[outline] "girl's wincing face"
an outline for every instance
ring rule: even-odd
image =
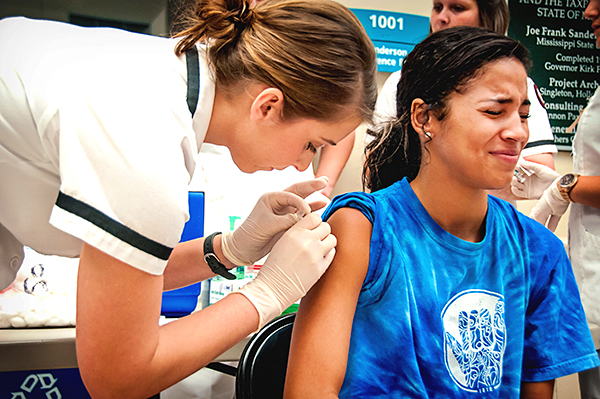
[[[488,64],[460,90],[452,93],[446,98],[447,114],[442,120],[431,118],[426,129],[433,137],[426,147],[430,155],[427,168],[433,168],[434,175],[456,181],[463,186],[479,189],[500,189],[510,184],[519,155],[526,143],[529,135],[527,121],[529,110],[529,102],[527,98],[526,70],[519,60],[512,58],[503,58]]]
[[[476,0],[434,0],[430,21],[431,28],[432,32],[436,32],[448,28],[456,26],[468,26],[479,27],[481,24],[479,16],[479,9]]]
[[[592,21],[592,28],[596,37],[596,43],[599,48],[600,46],[600,0],[590,0],[586,9],[584,13],[584,17]]]

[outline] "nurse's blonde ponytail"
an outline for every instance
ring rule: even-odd
[[[281,90],[285,98],[283,113],[284,119],[307,117],[322,120],[333,118],[349,106],[353,106],[365,121],[370,121],[377,95],[376,76],[376,53],[371,42],[357,18],[344,6],[332,0],[266,0],[253,7],[245,0],[199,0],[187,28],[175,36],[181,38],[176,48],[177,55],[181,55],[200,42],[209,43],[208,56],[210,64],[214,67],[217,84],[223,87],[234,87],[239,84],[256,81]]]
[[[250,23],[254,13],[247,1],[233,0],[234,1],[222,0],[199,0],[196,5],[193,16],[187,16],[183,23],[191,26],[174,36],[182,38],[176,46],[176,54],[181,55],[196,45],[196,43],[207,39],[211,39],[218,49],[229,44],[233,43]]]

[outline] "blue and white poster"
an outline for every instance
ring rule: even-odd
[[[358,18],[364,27],[366,32],[374,44],[377,54],[378,70],[382,72],[394,72],[400,69],[405,56],[413,49],[415,45],[424,39],[429,34],[429,18],[416,15],[395,12],[359,9],[350,9]]]

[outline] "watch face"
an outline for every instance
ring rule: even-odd
[[[563,175],[560,181],[560,185],[564,187],[571,185],[574,181],[575,179],[575,175],[570,173],[568,174]]]

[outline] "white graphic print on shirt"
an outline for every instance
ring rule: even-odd
[[[504,300],[500,294],[482,290],[466,290],[453,297],[444,308],[441,315],[444,329],[444,346],[446,367],[452,378],[461,389],[471,392],[489,392],[498,388],[500,384],[502,375],[502,362],[505,348],[506,334],[504,319]]]

